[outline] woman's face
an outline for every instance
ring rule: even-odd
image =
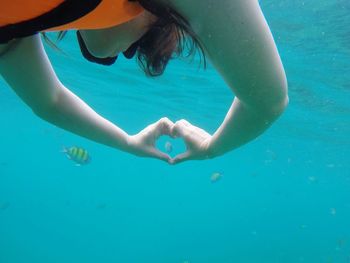
[[[127,22],[111,28],[95,30],[81,30],[79,31],[84,41],[87,48],[92,55],[99,58],[115,57],[119,53],[124,51],[128,49],[131,45],[142,37],[156,20],[156,17],[147,11],[144,11],[134,19]]]

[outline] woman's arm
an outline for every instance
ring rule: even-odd
[[[239,147],[252,140],[261,134],[281,115],[288,103],[287,82],[285,74],[276,46],[269,28],[263,15],[257,0],[214,1],[210,0],[203,0],[190,2],[182,1],[178,8],[188,20],[204,46],[207,56],[236,96],[223,122],[212,136],[205,131],[183,120],[176,122],[172,130],[173,136],[184,138],[188,150],[170,161],[175,164],[192,159],[203,159],[218,156]]]
[[[11,49],[0,57],[0,73],[6,81],[17,94],[33,111],[37,115],[43,119],[57,126],[94,141],[125,151],[138,155],[159,158],[167,161],[170,157],[156,150],[152,140],[160,136],[160,131],[167,133],[167,127],[173,124],[168,119],[162,119],[158,122],[146,128],[148,133],[143,132],[134,136],[129,136],[127,133],[99,115],[94,111],[83,101],[65,87],[58,79],[45,52],[39,36],[37,35],[19,40],[15,47]]]

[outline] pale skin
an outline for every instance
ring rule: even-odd
[[[0,73],[9,85],[26,104],[41,118],[57,126],[97,142],[140,156],[157,158],[174,164],[189,160],[213,158],[222,155],[239,147],[258,137],[281,115],[288,103],[287,82],[284,70],[275,43],[257,0],[157,0],[167,3],[188,20],[204,47],[206,55],[235,95],[234,99],[222,123],[213,135],[183,119],[174,123],[167,118],[163,118],[134,135],[130,135],[98,114],[59,81],[44,50],[39,35],[16,40],[6,45],[0,45]],[[80,31],[90,53],[100,57],[112,56],[126,49],[146,32],[148,26],[154,22],[154,16],[146,11],[133,20],[110,29]],[[173,158],[155,148],[155,142],[162,135],[182,138],[187,146],[187,151]]]

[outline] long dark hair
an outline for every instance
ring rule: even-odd
[[[141,67],[148,76],[158,76],[163,73],[170,59],[177,57],[193,58],[197,51],[203,59],[204,67],[206,66],[206,62],[203,48],[198,38],[186,19],[181,15],[170,7],[164,4],[159,3],[155,4],[152,0],[128,0],[132,2],[137,2],[146,10],[152,13],[158,18],[146,33],[138,42],[137,54],[137,59]]]
[[[184,17],[167,5],[153,2],[155,0],[127,0],[131,2],[138,2],[143,8],[156,16],[157,20],[141,38],[135,44],[136,56],[138,63],[147,76],[153,76],[151,77],[162,75],[170,59],[177,57],[193,58],[197,51],[198,51],[205,69],[206,65],[206,61],[202,45],[189,23]],[[50,46],[57,50],[61,50],[50,40],[44,32],[42,34],[45,40]],[[60,31],[56,40],[61,40],[65,35],[67,31]]]

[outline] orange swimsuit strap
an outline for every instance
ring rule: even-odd
[[[0,43],[5,43],[12,39],[28,36],[44,31],[52,31],[76,29],[98,29],[112,27],[128,21],[134,18],[144,10],[138,3],[125,0],[30,0],[2,0],[0,6]]]

